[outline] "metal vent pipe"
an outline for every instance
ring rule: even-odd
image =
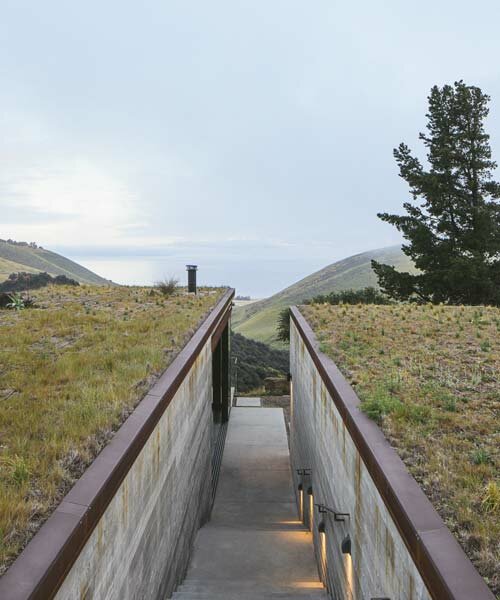
[[[196,273],[198,268],[197,265],[186,265],[186,267],[188,274],[188,292],[197,294],[197,277]]]

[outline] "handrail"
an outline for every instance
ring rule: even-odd
[[[319,514],[334,514],[334,521],[345,521],[346,518],[350,518],[350,513],[345,513],[337,511],[321,503],[316,503],[314,504],[318,509]]]

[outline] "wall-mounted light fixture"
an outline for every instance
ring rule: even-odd
[[[303,495],[304,493],[303,488],[303,484],[299,482],[298,486],[299,498],[299,516],[301,521],[304,521],[304,500]]]
[[[325,583],[327,579],[327,558],[326,535],[326,525],[324,520],[322,519],[318,525],[319,547],[320,556],[320,560],[321,580]]]
[[[351,554],[351,539],[349,535],[349,533],[343,540],[341,546],[341,550],[343,554]]]
[[[302,468],[298,469],[295,469],[300,478],[300,483],[298,484],[299,500],[299,508],[300,520],[304,522],[305,517],[304,504],[304,491],[303,478],[307,476],[311,476],[311,468]]]
[[[313,531],[314,513],[314,506],[313,489],[311,485],[307,488],[307,493],[309,497],[309,528],[311,532]]]

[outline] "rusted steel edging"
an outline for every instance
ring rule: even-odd
[[[381,429],[359,409],[360,400],[333,361],[319,350],[319,345],[312,329],[297,307],[291,307],[291,317],[305,345],[349,432],[363,461],[394,521],[432,597],[438,600],[494,600],[494,596],[482,578],[397,454],[387,441]]]
[[[118,430],[109,443],[86,470],[6,573],[0,580],[0,599],[5,600],[46,600],[53,598],[119,487],[204,346],[222,322],[227,323],[232,307],[234,290],[229,289],[218,302],[171,364]]]
[[[216,350],[215,349],[229,321],[230,317],[230,311],[227,311],[222,319],[221,318],[219,323],[212,336],[211,340],[211,344],[212,350]]]

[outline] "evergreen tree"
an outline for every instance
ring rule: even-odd
[[[403,203],[407,215],[378,214],[379,218],[397,227],[408,242],[402,249],[414,262],[420,273],[415,274],[399,273],[391,266],[371,261],[382,290],[397,300],[413,299],[454,304],[500,304],[500,184],[492,179],[492,173],[497,165],[492,159],[489,138],[484,129],[484,121],[488,114],[489,97],[478,88],[459,81],[452,86],[447,84],[441,89],[434,85],[430,93],[427,132],[419,136],[427,149],[428,171],[404,143],[393,151],[401,176],[409,185],[414,202]]]
[[[286,307],[280,311],[278,318],[276,339],[283,342],[290,343],[290,308]]]

